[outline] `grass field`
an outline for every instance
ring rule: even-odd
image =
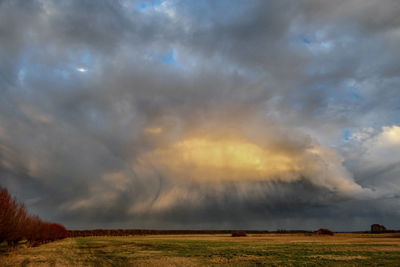
[[[337,234],[333,236],[322,236],[298,234],[263,234],[261,235],[250,235],[246,237],[231,237],[227,235],[172,235],[150,236],[110,237],[100,237],[70,238],[32,248],[22,248],[9,253],[3,246],[0,250],[0,266],[172,266],[227,265],[251,266],[255,265],[286,266],[400,266],[400,234]]]

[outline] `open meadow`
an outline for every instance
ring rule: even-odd
[[[23,247],[8,253],[6,247],[1,246],[0,266],[182,266],[223,265],[250,266],[254,265],[295,266],[400,266],[400,234],[337,234],[333,236],[327,236],[300,234],[253,234],[246,237],[232,237],[228,235],[159,235],[116,237],[85,237],[69,238],[31,248]]]

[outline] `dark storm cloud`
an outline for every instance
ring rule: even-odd
[[[70,227],[100,227],[217,228],[229,227],[258,228],[316,228],[325,224],[337,230],[355,230],[381,220],[395,228],[399,215],[392,210],[398,194],[399,162],[385,159],[399,147],[396,139],[400,98],[399,60],[400,22],[397,15],[400,11],[397,1],[287,1],[53,1],[0,1],[0,183],[26,202],[31,209],[45,219],[60,221]],[[286,174],[265,172],[262,181],[246,176],[240,181],[233,179],[238,173],[229,171],[218,180],[199,180],[196,172],[179,163],[175,170],[158,155],[180,158],[186,140],[199,149],[196,139],[200,136],[209,138],[207,147],[222,141],[221,152],[226,150],[225,139],[258,155],[271,151],[301,165],[297,170],[283,164]],[[352,215],[352,226],[339,222]],[[192,164],[200,160],[195,154]],[[221,138],[232,133],[232,138]]]

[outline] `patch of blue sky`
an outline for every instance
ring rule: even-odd
[[[144,3],[139,3],[141,4],[137,5],[137,10],[140,11],[145,11],[148,7],[147,3],[143,2]]]
[[[18,60],[18,68],[16,71],[18,87],[22,90],[29,91],[33,88],[30,87],[31,82],[37,80],[45,80],[49,83],[55,84],[58,86],[52,86],[52,88],[61,90],[74,88],[73,84],[77,82],[76,75],[83,73],[77,69],[81,68],[86,70],[92,63],[92,54],[88,51],[82,51],[71,53],[66,57],[61,60],[52,61],[40,60],[47,54],[47,49],[43,47],[32,46],[27,48]]]
[[[151,6],[154,7],[160,6],[164,1],[165,3],[165,0],[152,0],[154,1],[150,1]]]
[[[328,40],[321,38],[317,38],[316,36],[312,36],[305,34],[303,35],[296,35],[291,38],[291,45],[297,48],[302,50],[304,49],[313,55],[316,55],[329,53],[335,48],[335,44],[332,40]]]
[[[72,51],[68,53],[68,56],[67,63],[87,66],[91,63],[93,58],[91,52],[87,50],[82,50],[78,51]]]
[[[87,64],[91,61],[92,57],[90,52],[88,51],[86,52],[84,52],[81,57],[81,63],[86,64]]]
[[[350,141],[352,134],[351,130],[349,129],[344,129],[342,132],[342,139],[347,142]]]
[[[147,60],[148,60],[154,64],[159,64],[167,66],[172,68],[180,68],[186,70],[188,66],[184,66],[179,60],[178,52],[175,48],[165,49],[161,49],[163,50],[151,48],[147,51],[145,58]]]
[[[343,90],[338,90],[337,91],[336,86],[328,84],[317,83],[313,85],[313,88],[319,90],[324,90],[329,96],[334,98],[335,99],[344,99],[342,100],[353,102],[360,101],[364,100],[364,97],[359,94],[359,90],[357,87],[353,86],[348,87]]]
[[[25,50],[19,58],[17,75],[18,81],[19,86],[22,88],[26,86],[25,82],[26,78],[33,74],[38,73],[42,67],[41,65],[35,62],[34,61],[34,55],[39,55],[43,52],[38,48],[33,46],[25,49]]]
[[[295,47],[299,48],[303,48],[312,43],[312,39],[310,36],[301,34],[293,34],[295,35],[291,35],[288,40],[289,44]]]
[[[166,0],[154,0],[150,1],[145,1],[138,4],[136,8],[138,9],[136,10],[143,12],[149,9],[150,8],[154,8],[158,6],[162,5],[162,3]]]
[[[347,99],[353,101],[362,101],[364,98],[356,92],[352,91],[350,92],[348,92],[345,97]]]
[[[165,64],[173,65],[177,65],[178,63],[176,56],[176,51],[175,49],[171,49],[168,53],[164,54],[161,58],[161,61]]]
[[[67,59],[63,62],[59,62],[59,64],[57,64],[57,68],[64,71],[79,72],[83,73],[88,71],[89,70],[91,65],[93,65],[93,58],[92,53],[88,50],[82,50],[78,51],[72,51],[68,53],[68,55]],[[63,75],[66,77],[68,76]]]
[[[364,97],[360,95],[360,89],[358,85],[359,85],[355,80],[351,79],[350,79],[344,82],[345,89],[346,87],[345,99],[351,101],[360,101],[364,100]]]
[[[304,44],[311,44],[311,39],[310,38],[306,36],[303,36],[302,35],[301,40]]]

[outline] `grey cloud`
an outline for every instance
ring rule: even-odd
[[[364,228],[385,216],[385,223],[396,227],[397,214],[390,211],[394,200],[384,199],[384,194],[397,195],[386,190],[398,179],[398,168],[384,160],[372,168],[367,168],[369,158],[362,154],[371,144],[358,145],[343,142],[343,130],[399,125],[398,54],[399,35],[398,4],[394,1],[293,1],[147,1],[145,10],[140,10],[141,1],[42,1],[0,1],[0,184],[28,203],[28,207],[45,219],[55,220],[75,228],[102,227],[212,228],[225,227],[261,228],[296,227],[315,228],[322,224],[341,230]],[[318,166],[333,164],[337,169],[344,170],[346,178],[362,188],[377,192],[373,200],[351,195],[310,182],[318,179],[318,171],[294,182],[279,181],[178,182],[154,165],[145,177],[133,165],[137,165],[141,155],[170,146],[185,139],[195,129],[201,133],[238,132],[259,145],[264,141],[282,149],[289,155],[307,150],[312,143],[332,150],[335,157],[321,157]],[[351,226],[339,222],[350,215],[354,218]],[[157,210],[160,199],[173,204]],[[335,158],[343,155],[345,168]],[[371,209],[359,209],[372,202]],[[76,68],[86,68],[87,72],[79,72]]]

